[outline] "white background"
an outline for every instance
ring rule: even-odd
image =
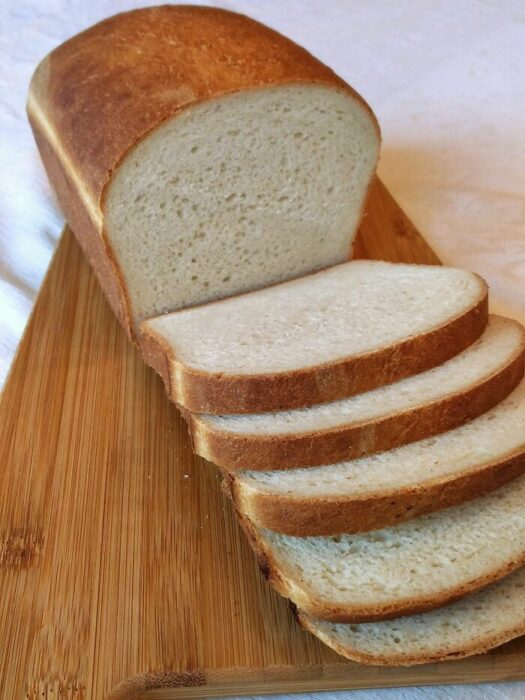
[[[383,131],[383,146],[379,172],[384,182],[445,261],[475,270],[488,278],[496,308],[525,319],[525,3],[519,0],[405,0],[389,2],[385,0],[235,0],[213,4],[250,14],[293,38],[333,68],[366,98],[377,114]],[[25,99],[29,79],[39,59],[64,39],[108,15],[139,5],[131,0],[0,0],[0,227],[0,385],[4,379],[64,222],[48,185],[25,118]],[[323,699],[352,697],[358,700],[493,698],[524,698],[525,683],[433,689],[417,689],[328,694]]]

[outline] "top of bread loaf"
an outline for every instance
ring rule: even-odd
[[[79,172],[94,203],[99,203],[105,185],[124,153],[139,139],[185,106],[218,96],[256,88],[315,82],[356,94],[343,80],[304,49],[275,31],[244,15],[212,7],[165,5],[117,14],[76,35],[53,50],[37,68],[31,84],[30,99],[51,116],[63,148]]]
[[[145,318],[261,287],[347,260],[378,155],[379,132],[376,120],[365,102],[327,67],[285,37],[247,17],[216,8],[188,6],[162,6],[123,13],[99,23],[56,48],[38,67],[31,85],[28,112],[50,176],[69,221],[82,244],[119,318],[129,330]]]

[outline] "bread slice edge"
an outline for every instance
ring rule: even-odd
[[[294,434],[284,433],[279,435],[239,434],[222,431],[200,415],[188,413],[188,419],[197,454],[233,472],[244,469],[268,471],[326,465],[357,458],[391,449],[453,429],[481,415],[498,404],[515,388],[523,376],[525,368],[525,334],[521,343],[503,365],[466,389],[448,394],[425,404],[373,419],[325,429]]]
[[[319,621],[301,610],[295,610],[294,614],[298,624],[340,655],[348,659],[362,664],[378,666],[410,666],[449,661],[455,661],[471,656],[485,653],[514,639],[525,635],[525,618],[511,627],[497,631],[480,638],[473,636],[471,642],[460,647],[456,647],[445,644],[432,653],[408,654],[396,653],[394,652],[388,655],[375,655],[364,651],[356,646],[346,645],[340,642],[324,628],[323,621]]]
[[[256,375],[236,375],[219,372],[209,373],[188,366],[178,360],[174,351],[145,321],[141,325],[141,347],[144,358],[162,377],[170,399],[192,413],[226,414],[233,413],[252,413],[302,407],[335,400],[373,389],[434,367],[460,353],[481,336],[488,322],[488,289],[483,279],[477,275],[479,282],[479,297],[472,305],[446,322],[425,332],[371,352],[344,358],[333,362],[285,372]],[[195,445],[200,441],[198,435],[193,435]]]
[[[259,491],[238,479],[234,474],[226,473],[224,489],[230,495],[236,509],[250,519],[256,527],[268,529],[288,535],[300,537],[337,535],[342,533],[353,534],[371,531],[398,524],[417,517],[458,505],[488,494],[525,473],[525,444],[522,448],[497,461],[490,461],[463,472],[457,472],[442,478],[430,479],[414,486],[381,491],[363,496],[313,497],[297,497],[293,494],[277,495]]]
[[[453,588],[445,586],[441,591],[430,597],[408,598],[376,605],[340,605],[316,596],[306,585],[300,586],[286,567],[279,565],[270,548],[266,543],[256,527],[241,513],[237,511],[238,520],[248,539],[256,555],[262,574],[274,589],[284,597],[289,598],[295,606],[314,618],[337,623],[353,623],[372,622],[422,613],[444,606],[482,589],[499,580],[525,565],[525,551],[496,568]]]

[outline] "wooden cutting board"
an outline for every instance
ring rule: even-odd
[[[343,660],[296,625],[285,602],[267,586],[219,488],[216,468],[192,455],[183,419],[166,398],[159,378],[143,364],[115,320],[70,231],[66,230],[41,292],[4,392],[0,410],[0,696],[6,699],[184,698],[240,694],[525,678],[525,640],[515,641],[489,655],[458,662],[407,669],[385,669],[362,666]],[[358,256],[401,261],[438,263],[437,258],[379,182],[374,187],[357,246]]]

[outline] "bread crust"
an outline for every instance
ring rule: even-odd
[[[259,375],[237,375],[221,373],[208,373],[191,368],[178,361],[172,349],[165,344],[161,336],[151,329],[143,327],[142,335],[147,337],[151,346],[158,345],[156,352],[167,352],[168,362],[162,366],[170,368],[161,372],[169,398],[192,413],[226,414],[252,413],[297,408],[344,398],[376,388],[432,368],[450,359],[465,349],[481,336],[488,322],[487,284],[479,277],[480,296],[472,306],[440,326],[378,350],[320,365],[280,373]],[[195,444],[203,445],[194,422],[189,422]]]
[[[360,423],[355,421],[346,425],[316,431],[271,435],[244,434],[222,431],[206,421],[205,416],[189,414],[188,418],[197,454],[230,470],[244,469],[265,471],[326,465],[361,457],[393,448],[453,429],[484,413],[504,399],[517,385],[523,376],[525,367],[525,335],[521,344],[507,363],[492,374],[461,392],[453,393],[424,405]]]
[[[313,591],[309,591],[305,585],[296,583],[294,573],[278,565],[271,551],[248,518],[238,511],[236,512],[240,523],[258,559],[262,573],[271,585],[283,596],[290,599],[297,608],[314,618],[339,623],[358,623],[384,620],[426,612],[453,602],[482,589],[508,575],[525,564],[525,551],[518,557],[507,562],[502,566],[453,588],[444,586],[442,591],[430,597],[409,598],[373,605],[355,604],[342,605],[318,598]]]
[[[342,91],[354,97],[368,112],[380,139],[379,125],[370,108],[360,96],[330,69],[292,41],[269,28],[241,14],[210,7],[165,5],[118,14],[97,24],[60,45],[38,66],[31,82],[28,111],[43,160],[61,205],[117,316],[131,337],[137,337],[125,282],[103,225],[106,195],[112,178],[121,163],[148,133],[187,108],[208,100],[242,91],[297,84],[322,85]]]
[[[34,117],[34,113],[28,110],[28,116],[39,151],[46,168],[46,171],[69,225],[73,232],[97,278],[113,311],[129,337],[133,337],[126,287],[122,284],[118,265],[106,240],[100,233],[99,223],[86,207],[75,183],[68,171],[62,164],[50,142],[40,121]]]
[[[397,524],[436,511],[464,503],[487,494],[525,473],[525,446],[499,462],[488,462],[464,473],[450,475],[446,478],[431,480],[412,487],[374,493],[360,498],[350,496],[301,498],[290,495],[283,496],[261,493],[254,494],[231,474],[226,479],[225,492],[230,495],[237,510],[245,515],[258,527],[265,528],[288,535],[303,537],[310,536],[329,536],[343,533],[352,534],[370,531]]]
[[[496,632],[481,639],[475,637],[470,644],[466,644],[462,647],[444,646],[431,654],[423,652],[419,654],[412,654],[392,653],[388,655],[376,655],[364,652],[356,647],[346,646],[340,643],[328,634],[326,634],[316,626],[315,619],[297,609],[295,616],[298,622],[303,628],[319,638],[325,644],[342,656],[357,662],[370,665],[385,666],[410,666],[422,664],[457,660],[477,654],[481,654],[512,640],[525,634],[525,622],[521,622],[509,629]]]

